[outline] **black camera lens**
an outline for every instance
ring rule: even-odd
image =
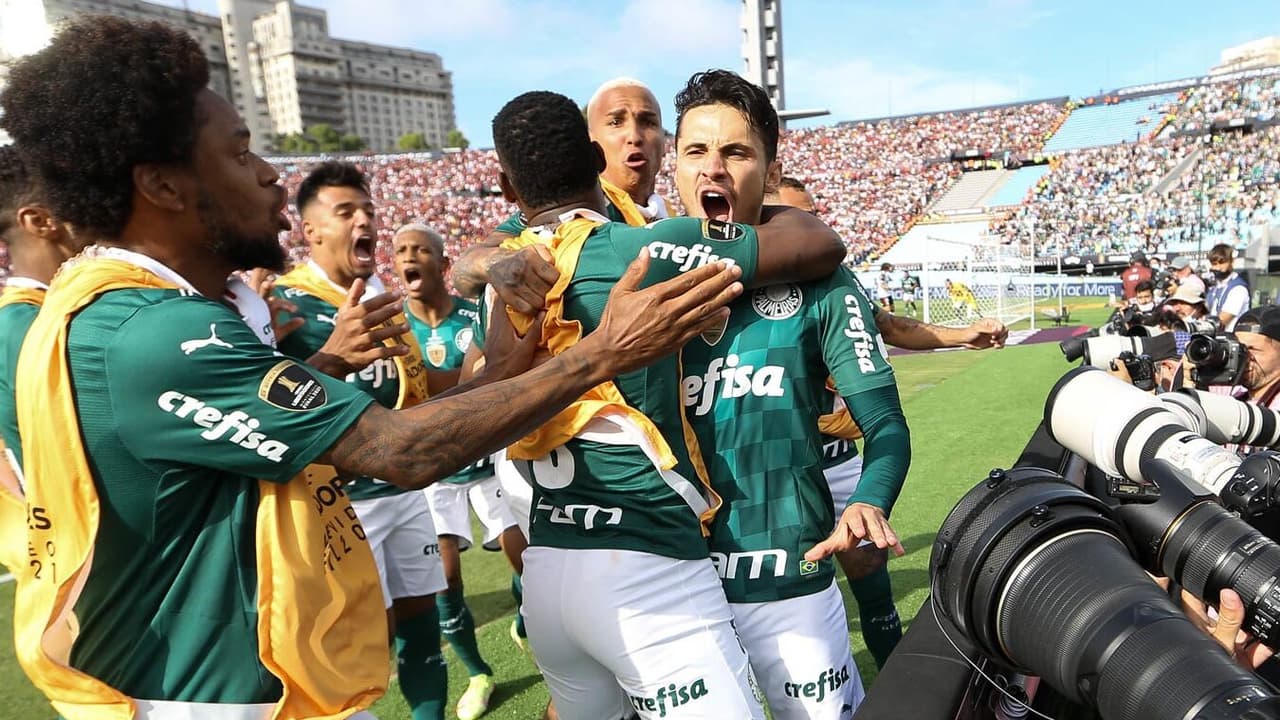
[[[1188,342],[1185,352],[1187,359],[1194,365],[1198,367],[1219,367],[1227,363],[1229,348],[1228,344],[1213,336],[1202,334],[1194,334]]]
[[[1099,499],[1046,470],[1026,467],[993,474],[963,497],[941,526],[930,561],[934,604],[948,620],[992,658],[1019,671],[1038,675],[1068,698],[1094,706],[1105,720],[1276,718],[1276,696],[1266,683],[1234,663],[1209,636],[1197,629],[1135,562],[1125,529]],[[1185,531],[1203,540],[1214,538],[1231,541],[1218,531],[1206,531],[1198,516]],[[1176,545],[1180,551],[1198,543],[1190,541]]]

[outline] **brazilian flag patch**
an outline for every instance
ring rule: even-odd
[[[801,576],[806,576],[818,572],[819,568],[819,564],[815,561],[801,560],[799,564],[799,572]]]

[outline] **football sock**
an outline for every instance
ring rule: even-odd
[[[493,675],[493,670],[481,657],[476,638],[474,622],[463,596],[463,590],[460,588],[439,593],[436,600],[439,611],[439,626],[441,634],[450,644],[466,667],[469,675]]]
[[[441,646],[438,611],[433,609],[409,619],[396,619],[395,642],[398,658],[398,680],[403,694],[411,710],[412,720],[444,720],[447,701],[447,670]]]
[[[874,658],[878,668],[882,668],[902,635],[901,623],[893,598],[890,578],[887,567],[883,565],[867,576],[850,582],[850,587],[858,604],[863,638]]]
[[[522,638],[527,638],[527,632],[525,628],[524,618],[520,611],[522,604],[523,594],[522,579],[520,574],[512,572],[511,592],[516,604],[515,622],[517,635]]]

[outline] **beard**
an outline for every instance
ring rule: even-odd
[[[283,272],[285,268],[286,253],[278,240],[279,230],[263,231],[258,234],[249,234],[235,227],[232,221],[232,215],[211,196],[202,190],[197,201],[197,213],[208,234],[207,247],[217,256],[240,270],[248,270],[259,267],[278,273]]]

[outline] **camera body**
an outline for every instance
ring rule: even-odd
[[[1149,392],[1156,388],[1156,375],[1155,364],[1152,358],[1146,354],[1137,355],[1131,351],[1124,351],[1117,356],[1116,361],[1123,364],[1130,378],[1131,384],[1140,390]]]
[[[1186,346],[1186,359],[1193,365],[1192,378],[1198,387],[1206,387],[1212,385],[1227,385],[1232,386],[1241,384],[1247,367],[1248,349],[1231,334],[1210,335],[1206,334],[1194,334]]]

